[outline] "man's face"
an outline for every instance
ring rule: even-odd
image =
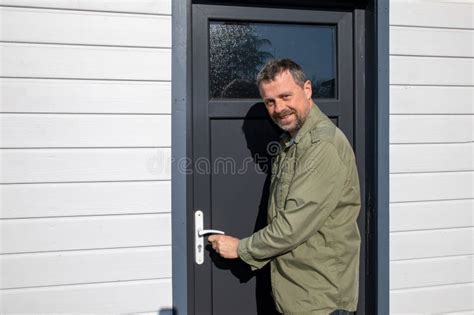
[[[308,79],[302,87],[297,84],[288,70],[276,75],[275,80],[261,82],[259,88],[261,96],[272,119],[279,127],[285,131],[289,132],[291,136],[295,136],[297,132],[301,127],[305,120],[310,110],[312,103],[311,97],[312,91],[311,83]]]

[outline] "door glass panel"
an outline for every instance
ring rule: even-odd
[[[209,84],[210,98],[260,98],[255,82],[255,78],[259,70],[266,61],[275,58],[290,58],[302,66],[308,78],[313,83],[313,98],[335,98],[337,94],[336,43],[336,25],[326,25],[261,23],[218,21],[211,21],[209,28],[210,83]]]

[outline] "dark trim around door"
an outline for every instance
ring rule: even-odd
[[[389,255],[389,114],[390,116],[389,107],[389,0],[375,0],[374,6],[375,8],[375,53],[376,67],[375,76],[376,109],[377,115],[375,119],[377,126],[375,134],[377,147],[375,148],[376,158],[376,168],[375,202],[376,213],[374,221],[375,229],[374,235],[376,255],[373,258],[377,260],[374,264],[375,272],[375,310],[374,314],[389,314],[389,266],[390,262]]]
[[[366,220],[368,227],[370,249],[366,254],[372,281],[368,282],[365,291],[368,297],[366,314],[389,314],[389,127],[389,0],[371,0],[366,7],[354,9],[356,36],[366,37],[364,41],[366,55],[361,49],[360,62],[355,63],[355,74],[358,67],[365,68],[367,77],[367,87],[363,81],[357,83],[354,98],[358,104],[369,104],[366,111],[354,119],[367,119],[367,123],[372,122],[366,131],[373,136],[355,141],[365,141],[369,147],[367,160],[372,166],[373,179],[367,187],[370,192],[368,201],[369,216]],[[192,314],[194,305],[192,267],[189,262],[194,260],[187,257],[189,247],[194,245],[188,243],[188,232],[193,230],[192,222],[188,221],[188,214],[194,210],[191,208],[193,191],[192,178],[187,171],[192,167],[188,162],[192,159],[192,103],[191,8],[192,0],[172,0],[172,146],[172,259],[173,263],[172,274],[173,310],[176,315]],[[357,89],[363,89],[368,92],[358,94]],[[354,53],[357,54],[359,48],[355,47]]]
[[[172,7],[172,184],[172,287],[173,315],[189,315],[188,305],[194,305],[192,290],[192,280],[189,275],[192,267],[188,263],[187,253],[193,244],[188,244],[188,232],[193,230],[193,222],[189,222],[187,217],[188,209],[192,203],[192,179],[185,170],[189,168],[187,162],[192,152],[191,99],[192,101],[191,77],[191,0],[172,0]]]

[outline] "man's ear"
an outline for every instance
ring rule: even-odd
[[[305,94],[305,95],[307,99],[311,99],[312,95],[312,84],[310,80],[306,80],[303,87]]]

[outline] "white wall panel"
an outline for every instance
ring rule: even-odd
[[[472,297],[474,294],[474,284],[464,284],[444,286],[439,286],[423,288],[395,290],[391,292],[390,299],[390,314],[394,315],[401,314],[445,314],[448,312],[465,311],[474,309],[474,301]]]
[[[171,82],[156,82],[73,80],[41,79],[0,79],[0,90],[3,98],[0,104],[0,111],[7,112],[36,112],[45,113],[49,112],[64,113],[138,113],[171,114]]]
[[[18,218],[60,216],[99,215],[153,213],[171,212],[171,181],[155,181],[131,182],[108,182],[86,183],[74,183],[20,184],[0,185],[0,195],[2,199],[0,214],[0,218]]]
[[[103,11],[126,12],[132,12],[150,14],[162,14],[171,15],[171,4],[172,0],[125,0],[121,1],[109,0],[0,0],[0,5],[24,6],[29,7],[54,8],[61,9],[71,9],[82,10]]]
[[[390,267],[390,289],[398,289],[418,287],[474,282],[474,272],[473,274],[474,258],[473,254],[466,256],[460,256],[411,260],[399,261],[391,262]]]
[[[390,202],[415,201],[444,200],[449,199],[459,199],[474,198],[474,172],[446,172],[442,173],[401,174],[394,174],[390,175]]]
[[[411,259],[463,255],[469,255],[474,254],[474,227],[467,228],[429,230],[402,232],[390,232],[390,259],[394,260]]]
[[[417,85],[453,85],[470,86],[474,85],[474,59],[468,58],[451,58],[429,57],[418,57],[396,56],[390,56],[390,84]]]
[[[0,0],[0,52],[2,56],[0,64],[1,121],[1,165],[0,192],[2,200],[0,216],[0,280],[0,313],[115,313],[171,313],[171,183],[170,179],[171,109],[171,0],[108,1],[68,0]]]
[[[390,137],[391,146],[390,161],[390,260],[390,314],[397,314],[473,314],[474,280],[473,264],[474,244],[474,174],[473,170],[474,152],[474,115],[474,2],[463,0],[448,1],[438,0],[390,0],[390,112],[391,116]]]
[[[125,14],[63,10],[27,9],[23,8],[0,7],[0,27],[2,31],[0,35],[0,41],[16,41],[25,42],[81,44],[126,46],[161,47],[171,48],[171,16],[165,16]]]
[[[42,253],[14,254],[0,256],[0,285],[0,289],[42,286],[119,281],[124,281],[144,279],[171,278],[171,246],[162,246],[160,247],[128,248],[122,249],[92,250]]]
[[[460,57],[474,57],[474,30],[446,29],[420,28],[404,27],[391,26],[390,31],[390,54],[397,55],[441,56]]]
[[[457,28],[463,28],[474,29],[474,19],[472,18],[474,13],[474,8],[473,4],[467,1],[429,1],[407,0],[390,0],[390,25],[396,25],[419,26]]]
[[[111,79],[134,80],[171,80],[171,49],[112,47],[74,46],[64,45],[28,44],[3,43],[0,45],[1,61],[1,76],[14,77],[74,78],[85,79]]]
[[[171,245],[171,214],[144,214],[142,215],[128,215],[58,218],[20,219],[7,219],[0,221],[1,244],[0,253],[13,253],[91,249],[115,248],[141,246]]]
[[[68,114],[0,114],[0,121],[2,134],[1,139],[1,147],[8,148],[33,147],[124,147],[129,146],[138,147],[142,146],[151,147],[166,147],[171,145],[171,115],[106,115]]]
[[[133,281],[80,285],[72,285],[25,289],[17,289],[0,291],[0,298],[3,302],[0,306],[0,313],[8,314],[15,313],[29,313],[33,314],[46,313],[114,313],[112,314],[159,311],[172,308],[172,288],[171,279],[161,279],[159,280]]]
[[[474,142],[466,143],[440,144],[426,144],[390,145],[390,173],[395,173],[443,171],[469,171],[474,169],[472,152],[474,152]]]
[[[2,172],[0,176],[0,182],[7,183],[52,182],[97,181],[144,180],[171,180],[171,152],[169,148],[160,148],[158,149],[31,149],[14,149],[2,150],[1,157]]]
[[[474,140],[473,129],[474,116],[470,115],[391,115],[390,120],[390,143],[432,143],[455,142],[470,142]]]
[[[460,200],[447,200],[443,201],[390,203],[390,231],[395,232],[402,231],[432,229],[466,227],[474,227],[474,199],[464,199]]]
[[[457,87],[453,86],[449,87],[435,86],[390,86],[390,114],[474,114],[474,87]]]

